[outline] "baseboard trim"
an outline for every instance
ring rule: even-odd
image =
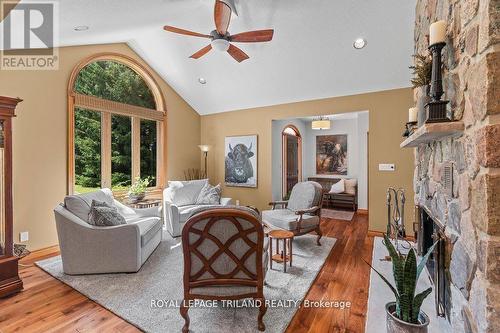
[[[32,251],[29,255],[23,258],[19,261],[20,264],[27,265],[43,259],[49,257],[54,256],[59,254],[60,250],[59,245],[55,245],[51,246]]]
[[[363,215],[367,215],[369,214],[367,209],[357,209],[357,214]]]

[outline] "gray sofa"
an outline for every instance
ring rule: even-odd
[[[85,274],[132,272],[137,272],[160,243],[162,236],[162,222],[159,208],[133,209],[126,206],[114,199],[111,190],[103,189],[98,191],[84,194],[67,196],[64,200],[64,204],[58,205],[54,210],[58,237],[64,272],[72,275]],[[115,206],[120,214],[124,216],[127,223],[122,225],[106,227],[99,227],[91,225],[87,222],[92,200],[98,200]]]
[[[173,237],[177,237],[181,235],[182,229],[188,219],[193,213],[201,207],[227,206],[232,204],[231,198],[227,198],[221,197],[218,205],[202,205],[195,203],[203,187],[208,183],[208,179],[201,179],[203,180],[179,181],[168,181],[169,186],[163,190],[163,216],[167,230]]]

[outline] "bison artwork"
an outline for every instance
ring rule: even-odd
[[[225,172],[225,184],[231,186],[256,187],[256,145],[256,136],[247,136],[245,137],[230,137],[226,138]]]
[[[316,171],[318,175],[322,174],[327,175],[347,175],[348,168],[347,167],[347,135],[325,135],[325,136],[316,136]]]

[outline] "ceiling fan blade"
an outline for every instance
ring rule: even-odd
[[[231,42],[264,42],[271,41],[273,37],[274,31],[273,29],[268,29],[266,30],[261,30],[245,32],[237,34],[231,36]]]
[[[207,53],[212,49],[212,46],[210,44],[205,47],[201,49],[192,55],[191,54],[190,58],[197,59],[203,56]]]
[[[229,48],[227,51],[236,61],[241,62],[249,58],[249,57],[247,54],[237,47],[231,44],[230,44]]]
[[[179,34],[193,36],[198,37],[209,38],[213,38],[209,35],[203,34],[187,30],[170,26],[166,25],[168,26],[164,26],[164,30],[175,33]]]
[[[214,18],[217,32],[222,36],[226,35],[229,26],[231,15],[231,8],[225,3],[219,0],[216,0],[215,3],[214,14]]]

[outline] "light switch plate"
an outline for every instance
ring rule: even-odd
[[[379,171],[395,171],[395,164],[379,164]]]
[[[20,232],[19,237],[20,242],[25,242],[29,240],[29,232],[27,231],[23,232]]]

